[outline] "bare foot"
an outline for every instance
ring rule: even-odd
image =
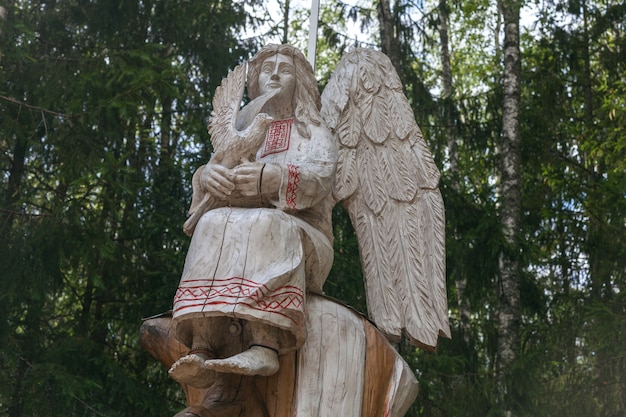
[[[205,362],[209,357],[200,353],[193,353],[183,357],[174,363],[168,372],[173,379],[182,384],[186,384],[198,388],[207,388],[212,385],[215,379],[215,372],[212,370],[205,367]]]
[[[243,352],[224,359],[205,360],[204,366],[209,369],[219,372],[228,373],[233,373],[243,375],[254,375],[269,376],[275,374],[279,368],[279,362],[277,352],[269,348],[255,345]]]

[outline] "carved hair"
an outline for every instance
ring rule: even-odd
[[[259,76],[263,62],[268,58],[277,54],[282,54],[291,57],[294,64],[296,81],[294,94],[292,99],[292,103],[294,111],[294,121],[297,129],[300,135],[306,138],[310,138],[311,134],[309,128],[309,124],[319,126],[322,120],[319,111],[321,108],[321,99],[311,65],[300,51],[294,47],[289,45],[281,45],[271,44],[264,47],[253,57],[249,60],[248,77],[248,95],[252,100],[260,95],[259,82]]]

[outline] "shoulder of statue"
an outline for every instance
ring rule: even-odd
[[[319,125],[312,124],[310,125],[311,137],[315,140],[326,142],[330,143],[335,144],[335,140],[330,130],[323,121]]]

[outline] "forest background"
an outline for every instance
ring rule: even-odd
[[[324,0],[320,16],[317,74],[322,89],[341,54],[356,44],[384,50],[398,69],[416,116],[442,174],[441,183],[447,214],[447,277],[452,339],[443,339],[434,354],[402,344],[398,346],[420,380],[421,390],[409,416],[625,416],[626,406],[626,3],[614,0],[489,1],[485,0],[360,1],[352,4]],[[163,368],[144,352],[137,339],[142,318],[170,309],[189,241],[181,229],[191,197],[191,174],[209,158],[211,150],[206,128],[213,92],[227,71],[270,40],[306,46],[309,13],[305,5],[281,1],[269,12],[264,1],[125,0],[2,0],[0,12],[0,416],[172,416],[184,406],[182,393]],[[325,290],[366,314],[357,243],[346,214],[339,207],[334,212],[336,260]]]

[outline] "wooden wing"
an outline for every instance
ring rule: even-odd
[[[445,216],[443,202],[438,186],[439,172],[426,145],[403,90],[401,82],[388,57],[380,52],[367,49],[356,49],[342,58],[322,95],[322,116],[338,141],[339,154],[334,195],[347,208],[358,239],[366,290],[369,316],[391,340],[399,340],[404,332],[411,344],[431,350],[436,348],[438,335],[450,337],[445,279]]]
[[[236,140],[238,137],[235,127],[235,123],[240,109],[245,86],[247,65],[244,63],[237,66],[222,80],[221,85],[217,87],[212,102],[213,109],[211,115],[208,128],[212,145],[215,152],[223,151],[229,145],[228,141]]]

